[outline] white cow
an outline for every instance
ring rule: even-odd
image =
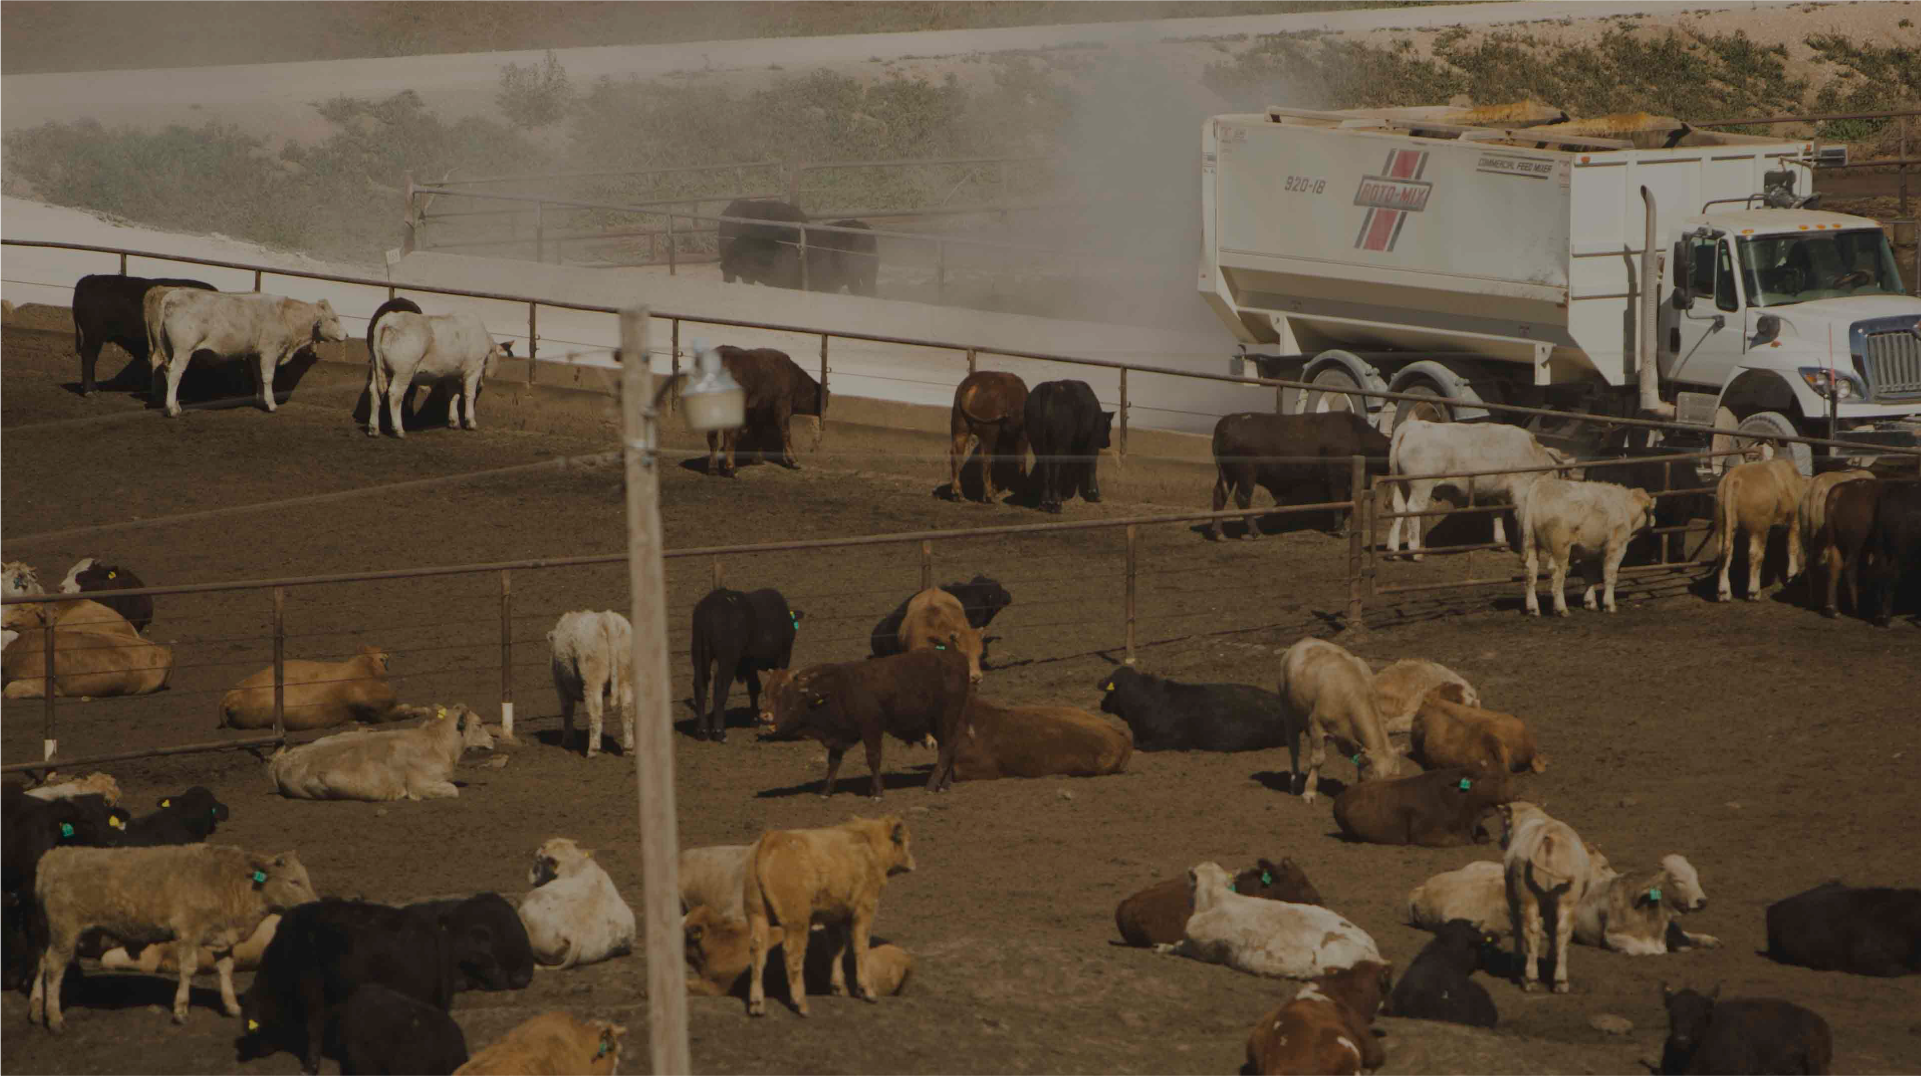
[[[593,858],[593,850],[582,849],[571,839],[556,837],[545,841],[536,852],[528,877],[534,888],[519,902],[519,915],[527,931],[537,965],[564,969],[600,961],[631,951],[635,933],[635,916],[604,869]]]
[[[153,289],[145,302],[154,391],[158,397],[164,369],[166,415],[176,417],[181,413],[177,398],[178,385],[193,354],[205,350],[222,359],[256,359],[255,372],[264,409],[274,412],[273,373],[297,352],[321,342],[341,342],[347,338],[339,319],[327,299],[317,304],[264,293],[221,293],[189,288]]]
[[[1595,876],[1592,858],[1584,842],[1573,829],[1530,802],[1516,801],[1499,806],[1504,823],[1503,846],[1506,895],[1517,954],[1524,962],[1522,981],[1524,991],[1533,991],[1540,985],[1539,963],[1545,956],[1553,959],[1552,989],[1556,994],[1569,992],[1567,960],[1575,929],[1576,911],[1587,897]],[[1555,924],[1552,940],[1546,936],[1548,922]]]
[[[722,918],[745,921],[744,890],[755,844],[714,846],[682,850],[678,860],[678,873],[683,914],[699,907],[711,905]]]
[[[470,748],[490,750],[494,744],[479,715],[463,705],[437,707],[434,715],[415,728],[375,731],[355,730],[329,736],[305,745],[277,750],[269,761],[269,775],[277,791],[289,798],[383,801],[458,797],[459,791],[450,779],[463,752]]]
[[[1668,940],[1672,929],[1689,945],[1706,948],[1719,947],[1716,937],[1671,928],[1677,915],[1701,909],[1708,903],[1695,868],[1684,856],[1673,854],[1662,857],[1660,871],[1633,875],[1620,874],[1602,862],[1596,865],[1596,875],[1575,914],[1574,941],[1632,955],[1663,955],[1669,952]]]
[[[511,344],[496,343],[479,317],[470,313],[428,315],[401,310],[379,312],[369,330],[370,354],[368,436],[379,434],[381,402],[384,398],[395,438],[405,438],[400,406],[415,379],[430,383],[459,379],[462,389],[449,403],[447,428],[477,429],[476,401],[483,377],[493,361],[511,355]]]
[[[1597,558],[1601,559],[1605,594],[1601,606],[1609,613],[1616,612],[1615,587],[1620,563],[1634,534],[1652,525],[1653,499],[1647,492],[1610,483],[1569,481],[1547,477],[1534,483],[1522,498],[1519,509],[1525,577],[1525,603],[1527,614],[1539,616],[1536,582],[1539,552],[1545,549],[1549,563],[1554,611],[1559,616],[1569,615],[1564,590],[1568,569],[1578,549],[1583,554],[1584,608],[1596,610],[1596,582],[1593,570]]]
[[[4,591],[4,597],[44,594],[44,589],[37,576],[37,572],[30,564],[20,561],[7,561],[0,569],[4,574],[0,579],[0,591]]]
[[[1303,803],[1313,803],[1318,797],[1319,779],[1330,741],[1355,764],[1359,782],[1394,777],[1413,764],[1405,762],[1389,741],[1372,692],[1373,672],[1365,661],[1336,644],[1310,637],[1299,641],[1284,652],[1278,690],[1285,706],[1297,716],[1308,737],[1309,758],[1301,798]]]
[[[574,732],[574,706],[584,701],[588,717],[587,758],[593,758],[599,752],[603,727],[603,699],[621,714],[623,751],[631,752],[635,746],[632,628],[626,617],[611,610],[602,612],[578,611],[563,614],[547,637],[552,652],[551,669],[562,712],[562,748],[570,747]]]
[[[1382,962],[1376,944],[1366,932],[1327,908],[1251,897],[1232,892],[1232,877],[1214,862],[1201,863],[1189,871],[1193,911],[1186,924],[1184,938],[1180,943],[1156,945],[1155,950],[1224,965],[1255,975],[1309,980],[1366,961]]]
[[[1371,692],[1384,729],[1388,734],[1411,732],[1415,716],[1430,692],[1448,685],[1456,685],[1458,690],[1446,694],[1447,698],[1464,706],[1481,707],[1481,700],[1476,689],[1453,670],[1427,659],[1400,659],[1373,674]]]
[[[1466,492],[1471,480],[1464,478],[1424,479],[1418,476],[1472,473],[1506,468],[1563,467],[1562,475],[1575,458],[1566,453],[1540,444],[1529,431],[1510,425],[1437,423],[1411,418],[1396,425],[1390,445],[1389,464],[1393,512],[1426,512],[1435,488],[1445,486]],[[1480,475],[1472,479],[1473,505],[1504,503],[1518,505],[1527,488],[1549,471]],[[1386,542],[1390,551],[1399,551],[1404,523],[1408,524],[1408,547],[1414,560],[1421,560],[1421,518],[1393,519]],[[1494,541],[1506,544],[1502,513],[1494,515]]]

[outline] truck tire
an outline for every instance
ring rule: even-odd
[[[1402,400],[1397,402],[1394,420],[1396,428],[1411,417],[1433,422],[1450,422],[1454,419],[1451,406],[1441,401],[1442,394],[1429,384],[1408,385],[1404,390],[1407,394],[1432,398],[1428,400]]]
[[[1317,388],[1307,390],[1302,399],[1301,414],[1311,414],[1330,411],[1349,411],[1366,419],[1367,413],[1364,398],[1348,393],[1361,387],[1346,369],[1332,367],[1319,371],[1309,382]]]
[[[1743,418],[1737,426],[1737,433],[1765,434],[1791,436],[1799,436],[1800,432],[1789,417],[1778,411],[1760,411]],[[1812,447],[1806,444],[1791,442],[1775,444],[1775,457],[1791,459],[1802,475],[1812,477]],[[1746,448],[1757,443],[1755,439],[1736,436],[1732,447]]]

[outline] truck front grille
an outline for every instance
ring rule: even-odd
[[[1904,398],[1921,396],[1921,340],[1908,330],[1867,333],[1862,342],[1866,376],[1871,396],[1876,399]]]

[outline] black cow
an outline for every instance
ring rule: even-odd
[[[1078,491],[1089,504],[1101,501],[1097,478],[1099,450],[1109,448],[1113,412],[1102,410],[1091,387],[1080,380],[1059,380],[1040,383],[1030,389],[1024,407],[1024,425],[1034,456],[1040,508],[1056,514],[1061,511],[1063,497],[1071,497]]]
[[[1822,970],[1838,970],[1858,974],[1889,977],[1921,972],[1921,889],[1880,887],[1854,888],[1832,881],[1770,905],[1766,913],[1768,955],[1777,961]]]
[[[339,1060],[342,1074],[451,1074],[468,1060],[466,1041],[458,1024],[444,1011],[377,983],[360,985],[345,1002],[331,1009],[326,1023],[326,1052]]]
[[[125,847],[138,847],[185,844],[203,842],[215,832],[218,824],[229,819],[229,808],[203,786],[195,786],[182,793],[162,798],[158,801],[159,810],[128,823],[114,844]]]
[[[62,588],[63,592],[80,594],[119,613],[139,632],[144,632],[151,622],[153,615],[153,602],[151,596],[116,597],[111,592],[119,590],[143,589],[147,586],[134,572],[122,566],[107,563],[96,557],[88,557],[76,562]]]
[[[1921,480],[1883,481],[1866,545],[1870,556],[1868,576],[1880,595],[1874,624],[1885,627],[1892,621],[1898,586],[1902,579],[1921,576]]]
[[[1223,511],[1231,489],[1238,507],[1249,508],[1256,485],[1265,489],[1282,506],[1291,496],[1298,504],[1348,500],[1351,487],[1351,456],[1367,456],[1366,473],[1386,475],[1390,439],[1351,411],[1308,414],[1237,413],[1221,417],[1214,428],[1212,445],[1217,471],[1211,510]],[[1254,539],[1261,537],[1257,523],[1249,518],[1244,537]],[[1218,541],[1222,532],[1219,520],[1210,522],[1210,535]],[[1313,457],[1327,462],[1287,462],[1285,457]],[[1298,496],[1303,488],[1312,488],[1314,497]]]
[[[786,225],[807,222],[807,214],[798,207],[782,201],[738,199],[724,207],[722,216],[768,223],[740,223],[724,220],[718,224],[718,243],[723,282],[733,283],[737,278],[745,282],[797,289],[801,286],[800,229]]]
[[[108,807],[102,795],[88,795],[49,801],[26,796],[21,785],[7,784],[0,805],[0,827],[4,827],[4,867],[0,897],[0,978],[8,990],[29,983],[45,943],[43,924],[36,915],[34,891],[38,862],[52,848],[67,846],[109,846],[126,825],[127,811]]]
[[[978,574],[966,583],[954,582],[940,585],[940,589],[956,597],[961,603],[969,625],[978,630],[985,629],[998,613],[1012,603],[1011,594],[994,579]],[[901,652],[898,637],[907,606],[914,595],[910,595],[873,628],[870,641],[873,657],[889,656]]]
[[[1690,989],[1671,991],[1663,984],[1663,997],[1670,1021],[1670,1032],[1664,1048],[1660,1072],[1666,1074],[1829,1073],[1832,1059],[1832,1035],[1827,1023],[1819,1014],[1784,1000],[1736,998],[1718,1002],[1719,985],[1706,995]]]
[[[788,668],[803,613],[792,609],[777,589],[763,589],[748,593],[722,588],[709,592],[693,609],[692,650],[695,719],[694,738],[725,742],[726,701],[736,677],[746,684],[751,706],[758,711],[761,688],[759,671]],[[710,712],[708,685],[711,677],[713,692]]]
[[[1624,448],[1624,459],[1586,464],[1585,480],[1618,484],[1631,489],[1640,488],[1652,494],[1673,490],[1698,490],[1678,496],[1656,496],[1651,527],[1660,528],[1685,525],[1696,519],[1715,519],[1715,490],[1712,482],[1700,479],[1693,460],[1650,462],[1633,458],[1638,455],[1673,454],[1671,447]],[[1632,564],[1657,563],[1664,542],[1668,564],[1686,561],[1686,533],[1679,530],[1660,536],[1643,529],[1630,539],[1623,562]]]
[[[851,295],[875,296],[879,262],[877,240],[873,235],[810,229],[807,234],[807,287],[812,292],[835,293],[844,287]],[[832,227],[871,231],[870,225],[856,218],[825,222]]]
[[[96,366],[101,348],[108,343],[117,344],[132,357],[135,366],[147,366],[149,350],[143,305],[146,292],[156,286],[193,288],[211,291],[217,290],[210,284],[196,280],[177,278],[146,278],[115,275],[94,274],[81,277],[74,289],[71,309],[75,324],[76,348],[81,360],[82,395],[92,395],[96,390]]]
[[[1423,948],[1394,987],[1387,1011],[1397,1017],[1432,1020],[1493,1029],[1498,1024],[1498,1010],[1486,989],[1470,978],[1483,964],[1483,952],[1499,946],[1499,936],[1483,932],[1470,920],[1455,919],[1441,925],[1433,941]]]
[[[241,1000],[246,1030],[238,1044],[242,1062],[286,1050],[301,1058],[304,1072],[317,1074],[325,1039],[323,1034],[329,1008],[346,1002],[357,988],[370,983],[386,986],[446,1013],[454,993],[447,936],[432,919],[413,911],[378,904],[329,898],[299,906],[285,913],[261,960],[255,979]]]
[[[489,892],[458,900],[453,899],[415,903],[406,908],[435,920],[447,935],[454,991],[523,989],[532,982],[535,963],[528,934],[514,906],[498,894]]]
[[[1098,689],[1104,693],[1101,709],[1120,718],[1133,732],[1136,750],[1251,751],[1287,746],[1290,751],[1290,771],[1298,771],[1298,749],[1304,724],[1274,692],[1243,684],[1182,684],[1121,665],[1101,680]]]

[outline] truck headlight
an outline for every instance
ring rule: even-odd
[[[1798,371],[1809,387],[1824,399],[1832,395],[1837,402],[1863,397],[1866,393],[1851,374],[1822,367],[1804,367]]]

